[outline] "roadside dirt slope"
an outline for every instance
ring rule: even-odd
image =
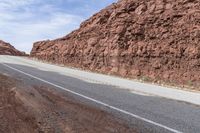
[[[135,133],[135,130],[124,122],[101,110],[82,104],[71,97],[57,91],[51,88],[25,85],[21,82],[15,80],[10,77],[0,74],[0,133]]]
[[[1,40],[0,41],[0,55],[9,55],[20,56],[24,56],[27,55],[23,52],[19,51],[12,46],[12,45]]]
[[[200,82],[200,4],[199,0],[119,0],[118,2],[107,7],[91,17],[91,18],[82,23],[79,29],[74,31],[66,36],[52,41],[48,40],[35,43],[30,56],[56,63],[60,63],[76,67],[111,74],[116,74],[124,77],[137,78],[153,81],[164,81],[170,83],[189,85],[198,87]]]

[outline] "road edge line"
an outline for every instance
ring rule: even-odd
[[[65,88],[61,86],[55,84],[48,81],[35,76],[27,73],[15,68],[8,65],[4,63],[0,63],[1,64],[9,68],[25,75],[38,80],[51,85],[55,87],[59,88],[65,91],[69,92],[73,94],[81,97],[96,103],[104,106],[117,111],[133,117],[135,118],[143,121],[157,126],[165,129],[172,132],[177,133],[182,133],[182,132],[171,128],[164,125],[158,123],[151,120],[149,120],[140,116],[137,115],[124,110],[118,108],[105,103],[95,99],[89,97],[82,94],[80,94],[71,90]]]

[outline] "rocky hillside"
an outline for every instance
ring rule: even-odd
[[[121,76],[133,78],[142,78],[146,80],[161,81],[184,84],[187,85],[198,85],[200,81],[200,0],[123,0],[119,0],[118,2],[111,5],[94,15],[89,19],[82,23],[79,29],[74,31],[67,36],[54,40],[43,41],[35,43],[30,56],[57,63],[61,63],[80,68],[92,70],[105,73],[121,75]]]
[[[11,55],[20,56],[24,56],[25,54],[26,53],[17,50],[10,44],[5,42],[1,40],[0,41],[0,55]]]

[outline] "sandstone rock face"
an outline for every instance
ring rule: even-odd
[[[200,81],[200,0],[119,0],[118,2],[109,6],[82,23],[79,29],[74,31],[65,37],[50,41],[43,41],[35,43],[30,56],[57,63],[61,63],[82,68],[101,72],[121,75],[121,76],[134,78],[139,77],[147,77],[154,80],[159,80],[173,82],[183,84],[191,83],[197,85]]]
[[[12,45],[1,40],[0,41],[0,55],[9,55],[20,56],[24,56],[27,55],[23,52],[16,50]]]

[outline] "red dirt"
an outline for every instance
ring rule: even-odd
[[[34,87],[25,85],[22,83],[0,74],[0,91],[1,89],[0,98],[0,133],[13,133],[11,132],[19,133],[48,133],[52,133],[57,132],[62,133],[105,133],[133,133],[136,131],[122,121],[115,118],[111,115],[105,112],[92,107],[87,106],[80,103],[69,97],[64,96],[58,92],[52,89],[45,87]]]
[[[65,37],[50,41],[44,41],[35,43],[30,56],[55,63],[61,63],[66,65],[104,73],[120,75],[120,76],[132,78],[139,78],[145,80],[157,82],[160,81],[181,85],[188,85],[196,88],[200,86],[200,18],[200,0],[119,0],[118,2],[109,6],[82,23],[79,29],[74,31]]]
[[[23,52],[19,51],[12,46],[12,45],[1,40],[0,41],[0,55],[8,55],[21,56],[25,56],[26,55],[25,52]]]

